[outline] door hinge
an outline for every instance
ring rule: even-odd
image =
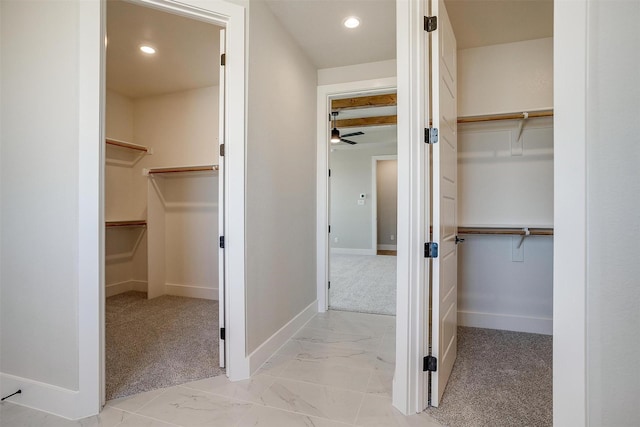
[[[226,64],[226,54],[221,54],[221,58],[220,63],[221,66],[225,66]]]
[[[226,156],[225,155],[225,144],[223,143],[219,145],[219,155],[222,157]]]
[[[330,287],[331,283],[330,280],[329,282],[328,280],[328,289],[330,289],[331,285]]]
[[[436,372],[437,370],[437,358],[432,356],[425,356],[423,360],[423,371],[426,372]]]
[[[438,136],[439,135],[438,128],[430,127],[429,128],[425,128],[424,142],[428,144],[433,144],[437,143],[439,139]]]
[[[331,177],[331,169],[329,169],[328,172],[328,176]]]
[[[432,32],[436,30],[437,28],[437,16],[433,16],[429,17],[425,16],[424,19],[424,30],[427,32]]]
[[[331,227],[329,224],[328,229],[328,233],[331,233]]]
[[[220,329],[220,340],[224,340],[226,339],[225,328],[223,327],[221,328]]]
[[[225,238],[224,236],[220,236],[219,241],[219,247],[221,248],[225,248]]]
[[[437,258],[438,256],[438,244],[434,242],[428,242],[424,244],[424,257],[427,258]]]

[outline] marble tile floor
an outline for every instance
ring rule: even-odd
[[[145,426],[288,427],[306,426],[323,427],[356,426],[377,427],[441,427],[434,419],[424,413],[406,417],[391,406],[391,384],[394,366],[395,317],[335,311],[317,315],[249,380],[231,383],[224,375],[109,401],[100,415],[76,421],[71,421],[6,402],[0,405],[0,424],[4,427],[38,426],[49,427],[84,426],[88,427]]]

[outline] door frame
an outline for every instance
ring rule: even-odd
[[[372,204],[372,248],[377,255],[378,247],[377,219],[378,221],[377,209],[378,200],[377,193],[377,162],[387,160],[397,160],[397,154],[395,155],[380,155],[372,156],[372,192],[371,196]]]
[[[246,379],[250,376],[249,361],[246,354],[245,277],[245,240],[244,236],[245,210],[244,192],[245,182],[245,82],[246,70],[245,47],[245,7],[220,1],[183,0],[180,4],[167,0],[128,0],[132,3],[189,18],[210,23],[226,29],[227,51],[235,53],[226,57],[225,105],[224,114],[224,140],[226,144],[224,182],[227,197],[224,209],[225,229],[220,231],[221,235],[233,236],[232,244],[226,244],[224,265],[226,287],[225,300],[219,303],[225,305],[226,328],[235,332],[226,336],[227,376],[232,380]],[[105,329],[104,202],[105,151],[103,142],[106,134],[105,123],[106,97],[106,45],[106,2],[91,4],[95,8],[84,13],[89,22],[100,22],[99,50],[87,59],[99,73],[92,90],[87,92],[99,108],[92,108],[96,113],[87,123],[86,128],[99,129],[99,141],[89,150],[92,170],[87,182],[94,182],[97,175],[99,182],[98,211],[90,213],[91,220],[97,222],[99,232],[92,250],[97,251],[98,277],[90,280],[98,286],[97,292],[79,294],[79,325],[92,325],[80,330],[79,342],[80,352],[80,377],[89,379],[85,389],[81,384],[80,393],[84,395],[82,412],[89,415],[97,412],[105,402]],[[92,190],[80,194],[92,194]]]

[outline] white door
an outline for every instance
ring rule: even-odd
[[[220,147],[218,165],[219,165],[218,176],[218,226],[220,242],[218,253],[219,318],[219,363],[220,367],[225,367],[225,341],[223,333],[225,329],[225,252],[222,244],[225,233],[225,178],[224,157],[223,155],[225,139],[225,67],[223,64],[223,57],[226,53],[226,35],[225,30],[220,30],[220,56],[219,99],[219,141]]]
[[[437,370],[431,373],[431,405],[437,407],[441,400],[455,361],[457,352],[457,252],[456,245],[457,223],[457,126],[456,40],[443,0],[432,0],[432,16],[437,16],[437,29],[431,33],[431,102],[433,125],[439,131],[438,142],[433,145],[432,190],[432,209],[433,241],[438,244],[438,256],[432,260],[431,353],[437,360]]]

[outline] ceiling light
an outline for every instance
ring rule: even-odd
[[[156,49],[150,46],[146,45],[142,45],[141,47],[140,45],[140,49],[143,53],[151,55],[156,53]]]
[[[347,18],[343,21],[343,25],[347,28],[352,29],[356,28],[360,25],[360,21],[359,18],[353,16]]]

